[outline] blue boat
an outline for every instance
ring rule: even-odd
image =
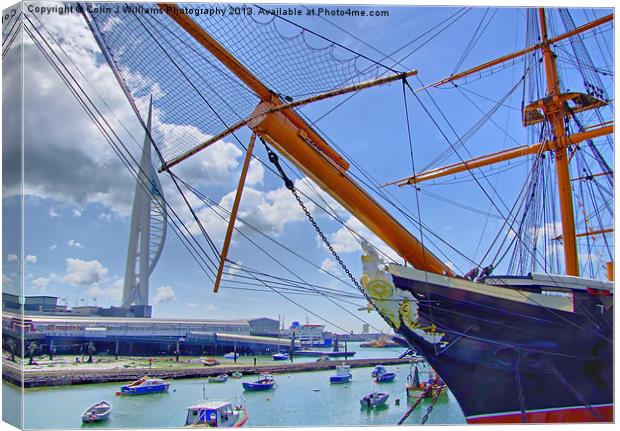
[[[385,383],[394,381],[396,374],[392,372],[386,372],[381,374],[380,374],[375,378],[375,382],[378,383]]]
[[[382,365],[376,365],[374,369],[372,370],[371,375],[372,377],[376,377],[381,374],[386,373],[387,371],[386,367]]]
[[[330,383],[337,384],[347,383],[352,380],[352,376],[350,372],[350,366],[348,365],[342,364],[336,367],[336,374],[331,376],[330,377]]]
[[[287,353],[277,353],[272,355],[273,360],[278,361],[282,361],[289,360],[290,358],[289,354]]]
[[[396,374],[388,371],[386,367],[382,365],[377,365],[373,371],[371,372],[371,376],[375,377],[375,383],[381,383],[391,382],[396,378]]]
[[[146,376],[128,385],[122,386],[117,394],[118,395],[136,395],[167,392],[170,386],[170,382],[155,378],[149,378]]]
[[[259,376],[259,379],[254,382],[243,382],[242,385],[244,390],[251,391],[260,391],[272,389],[275,385],[275,381],[271,375],[266,374]]]

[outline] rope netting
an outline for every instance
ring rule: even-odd
[[[186,153],[211,137],[225,131],[234,124],[249,117],[259,102],[258,96],[173,20],[155,5],[144,4],[139,10],[125,5],[121,13],[90,13],[89,18],[97,39],[134,103],[141,118],[145,118],[148,110],[149,96],[153,95],[154,114],[152,135],[166,162]],[[379,77],[387,68],[363,56],[276,16],[259,14],[260,7],[253,7],[253,15],[206,14],[207,10],[217,8],[227,10],[231,5],[217,5],[177,4],[177,9],[189,11],[188,15],[243,64],[272,91],[287,100],[302,98]]]

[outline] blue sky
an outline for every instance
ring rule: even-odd
[[[26,66],[32,70],[24,91],[27,108],[25,140],[25,294],[50,294],[66,299],[69,304],[119,305],[128,238],[130,205],[134,188],[130,175],[31,42],[25,41]],[[273,293],[225,289],[213,295],[211,284],[170,230],[162,256],[151,278],[151,299],[156,317],[236,318],[283,315],[288,324],[293,320],[327,323],[330,329],[360,331],[363,319],[384,330],[386,326],[375,313],[358,312],[355,305],[342,303],[356,318],[321,297],[290,296],[319,315],[315,316]],[[318,122],[318,127],[383,184],[412,174],[401,84],[397,83],[364,91]],[[419,78],[410,79],[414,89],[451,74],[483,15],[494,17],[459,71],[524,47],[525,10],[472,8],[455,24],[403,61],[407,69],[419,69]],[[286,189],[280,179],[253,163],[240,214],[317,265],[334,272],[337,267]],[[93,88],[105,101],[110,121],[133,153],[137,155],[143,138],[138,123],[80,16],[69,16],[40,17],[51,34],[62,35],[63,46],[89,78]],[[381,52],[391,52],[456,12],[459,8],[383,7],[391,16],[367,18],[333,17],[328,19]],[[420,213],[432,230],[472,259],[479,260],[502,221],[458,208],[420,192]],[[226,139],[178,166],[177,175],[196,185],[205,193],[229,208],[244,154],[232,139]],[[474,103],[454,98],[455,90],[435,89],[430,92],[459,136],[467,132],[494,103],[474,94],[479,93],[492,100],[501,99],[524,72],[522,64],[497,72],[487,81],[473,81],[465,87]],[[251,237],[276,256],[285,268],[265,256],[247,241],[236,236],[229,257],[251,267],[289,278],[295,274],[309,282],[349,292],[355,291],[257,237]],[[486,123],[465,146],[474,156],[534,141],[520,125],[521,88],[517,89],[493,117],[494,123]],[[416,168],[422,168],[449,147],[419,104],[409,96],[408,101],[413,132]],[[338,224],[312,206],[313,213],[354,274],[359,275],[361,250],[354,239]],[[452,185],[425,185],[424,191],[441,195],[486,212],[491,210],[487,198],[470,180]],[[381,58],[377,52],[318,17],[300,17],[296,22],[367,56]],[[488,177],[510,206],[521,187],[529,166],[517,161],[505,175]],[[16,291],[17,251],[4,247],[4,289]],[[196,210],[219,245],[225,225],[204,206],[195,201]],[[417,215],[414,188],[391,188],[390,192]],[[343,99],[334,99],[301,109],[311,120],[317,119]],[[162,178],[167,198],[176,206],[192,230],[191,218],[167,179]],[[472,267],[464,258],[444,247],[455,268],[462,273]],[[16,198],[5,184],[4,217],[15,214]],[[338,214],[357,229],[363,229],[345,211]],[[4,230],[5,244],[11,244],[17,233]],[[573,11],[577,26],[584,21],[584,13]],[[257,146],[255,155],[266,162],[264,148]],[[422,95],[423,104],[438,116],[429,99]],[[245,144],[250,134],[245,129],[237,135]],[[610,12],[598,9],[591,13],[599,17]],[[4,85],[11,81],[5,66]],[[443,163],[457,162],[454,154]],[[442,122],[445,132],[454,139],[446,124]],[[352,302],[364,306],[361,299]]]

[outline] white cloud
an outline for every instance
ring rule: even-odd
[[[195,186],[203,185],[208,186],[216,184],[227,185],[235,182],[232,173],[238,170],[240,164],[239,159],[244,153],[232,143],[220,140],[181,163],[175,167],[175,173],[185,181]],[[164,124],[159,126],[165,141],[172,142],[184,141],[189,142],[202,142],[209,139],[210,135],[201,133],[194,126]]]
[[[101,220],[109,220],[107,212],[127,216],[131,209],[134,181],[129,172],[44,58],[33,44],[26,42],[23,63],[28,64],[32,74],[25,96],[25,102],[31,107],[24,127],[34,130],[45,130],[46,134],[29,134],[27,144],[30,176],[23,194],[50,199],[57,205],[66,205],[77,218],[89,203],[97,203],[106,207]],[[100,51],[90,31],[79,15],[40,17],[47,30],[62,41],[63,49],[88,79],[76,74],[78,82],[85,79],[95,84],[98,95],[92,95],[98,101],[100,94],[107,105],[114,114],[107,116],[115,130],[119,131],[120,137],[137,158],[142,145],[142,130],[107,64],[101,61]],[[209,148],[193,156],[175,168],[175,173],[193,185],[231,184],[231,175],[239,170],[239,159],[244,153],[231,142],[219,141]],[[153,110],[153,123],[154,135],[162,138],[162,142],[202,142],[212,137],[192,125],[167,123],[157,105]],[[140,75],[131,70],[123,70],[124,74],[144,96],[136,101],[144,114],[148,98],[152,94],[155,101],[164,96],[161,88],[148,77]],[[16,60],[7,59],[3,79],[6,88],[13,85],[18,89],[21,76],[20,66]],[[13,167],[10,184],[6,184],[6,197],[21,193],[17,168]],[[249,185],[262,182],[263,168],[254,163],[250,170]],[[104,23],[104,28],[112,28],[120,23],[119,17],[112,17]],[[21,93],[15,90],[7,102],[17,104]],[[68,120],[72,121],[72,127],[56,127]],[[4,156],[17,158],[18,154],[10,152]],[[53,207],[49,213],[52,218],[58,212]],[[7,141],[16,136],[5,136]],[[127,133],[119,122],[128,128]]]
[[[8,287],[12,285],[12,281],[11,278],[4,274],[2,276],[2,283],[3,287]]]
[[[153,303],[156,304],[168,303],[176,299],[175,291],[172,287],[168,286],[162,286],[158,287],[155,295],[153,299]]]
[[[25,258],[25,262],[28,263],[37,263],[38,259],[39,258],[35,255],[26,255]]]
[[[336,269],[336,265],[333,260],[334,259],[327,258],[325,259],[324,259],[320,267],[323,270],[329,272],[334,271],[332,270]]]
[[[119,212],[125,211],[130,206],[131,194],[127,184],[131,177],[109,145],[34,44],[25,39],[22,63],[28,65],[29,82],[24,91],[24,103],[31,107],[24,126],[30,130],[44,130],[45,133],[28,133],[25,149],[29,164],[29,180],[24,186],[24,195],[51,199],[59,204],[82,207],[91,202],[98,202],[108,206]],[[47,30],[61,41],[64,50],[87,78],[75,73],[76,78],[83,86],[86,79],[95,86],[115,116],[104,113],[116,130],[120,129],[117,118],[131,129],[137,126],[135,116],[130,108],[107,63],[101,60],[99,48],[89,29],[79,14],[39,16]],[[5,58],[3,77],[4,89],[20,83],[21,70],[16,59]],[[19,176],[14,171],[18,169],[17,165],[9,168],[8,181],[5,185],[5,196],[18,195],[20,191]],[[19,147],[6,149],[5,157],[15,157]],[[10,93],[11,100],[20,97],[19,91]],[[51,218],[59,213],[52,207],[48,213]],[[2,138],[9,141],[16,138],[9,133]],[[82,209],[75,209],[72,214],[79,216]],[[128,140],[127,133],[122,133],[121,139]],[[72,127],[57,127],[68,122]]]
[[[329,235],[328,238],[334,249],[337,253],[343,253],[362,252],[361,244],[357,236],[370,243],[381,252],[388,256],[393,260],[398,262],[402,260],[399,256],[355,217],[350,216],[343,226],[335,232]]]
[[[19,261],[19,257],[15,254],[8,254],[7,257],[7,261],[10,262],[15,262]]]
[[[217,306],[216,308],[213,304],[209,304],[203,305],[199,304],[190,302],[185,305],[190,308],[201,308],[205,310],[213,311],[217,310]]]
[[[57,247],[58,246],[54,244],[50,246],[49,249],[50,250],[55,250]]]
[[[80,248],[80,249],[84,247],[81,243],[72,239],[67,242],[67,245],[71,247]]]
[[[249,167],[246,179],[246,183],[248,186],[259,185],[263,183],[265,170],[262,164],[257,159],[252,159]]]
[[[120,279],[116,279],[112,284],[103,287],[99,285],[94,285],[90,287],[86,292],[93,298],[101,299],[102,298],[115,302],[119,302],[122,298],[122,294],[123,290],[124,280]]]
[[[54,208],[50,207],[48,211],[48,215],[52,218],[59,217],[59,215]]]
[[[47,287],[49,284],[51,280],[49,278],[43,277],[37,277],[31,281],[31,286],[36,290],[40,291],[44,291]]]
[[[243,192],[242,198],[238,213],[238,218],[236,226],[246,234],[252,234],[253,230],[243,224],[243,220],[260,231],[277,236],[281,234],[286,223],[302,220],[305,216],[290,192],[283,188],[265,192],[247,186]],[[191,202],[199,219],[211,237],[220,242],[222,241],[226,230],[229,215],[216,207],[205,206],[200,202]],[[196,222],[185,207],[182,214],[191,233],[198,236],[201,232]],[[231,191],[220,199],[218,204],[229,211],[232,207],[236,191]],[[307,206],[313,210],[314,205],[308,201]],[[224,221],[218,214],[224,215]]]
[[[80,259],[70,258],[66,259],[67,264],[65,277],[63,277],[63,281],[73,286],[80,285],[92,285],[97,284],[103,280],[107,274],[108,270],[98,260],[88,261],[84,261]]]

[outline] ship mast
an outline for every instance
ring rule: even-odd
[[[579,267],[577,247],[572,193],[568,161],[568,146],[562,144],[565,140],[557,140],[566,136],[564,121],[566,114],[565,101],[560,98],[561,92],[559,82],[555,57],[549,45],[545,12],[544,8],[540,8],[539,12],[542,49],[546,74],[547,97],[541,106],[552,128],[555,139],[556,146],[554,150],[556,162],[556,170],[558,181],[558,187],[564,249],[565,271],[567,275],[579,276]]]
[[[587,130],[566,136],[564,120],[569,113],[569,102],[573,103],[570,114],[601,107],[608,103],[592,96],[580,93],[561,93],[558,76],[555,56],[551,49],[552,44],[596,27],[613,20],[613,15],[608,15],[574,29],[562,35],[552,38],[548,37],[544,8],[539,8],[539,14],[541,37],[540,43],[496,59],[441,80],[417,90],[421,91],[431,87],[437,87],[481,71],[537,50],[542,51],[546,77],[547,97],[533,102],[524,108],[523,124],[527,126],[548,121],[553,133],[553,139],[509,149],[422,172],[409,177],[386,184],[390,185],[407,186],[477,168],[483,167],[525,156],[550,152],[555,154],[564,251],[565,271],[567,275],[579,276],[579,263],[576,237],[582,235],[576,233],[568,153],[570,147],[587,140],[613,133],[613,122],[604,123],[592,127]]]

